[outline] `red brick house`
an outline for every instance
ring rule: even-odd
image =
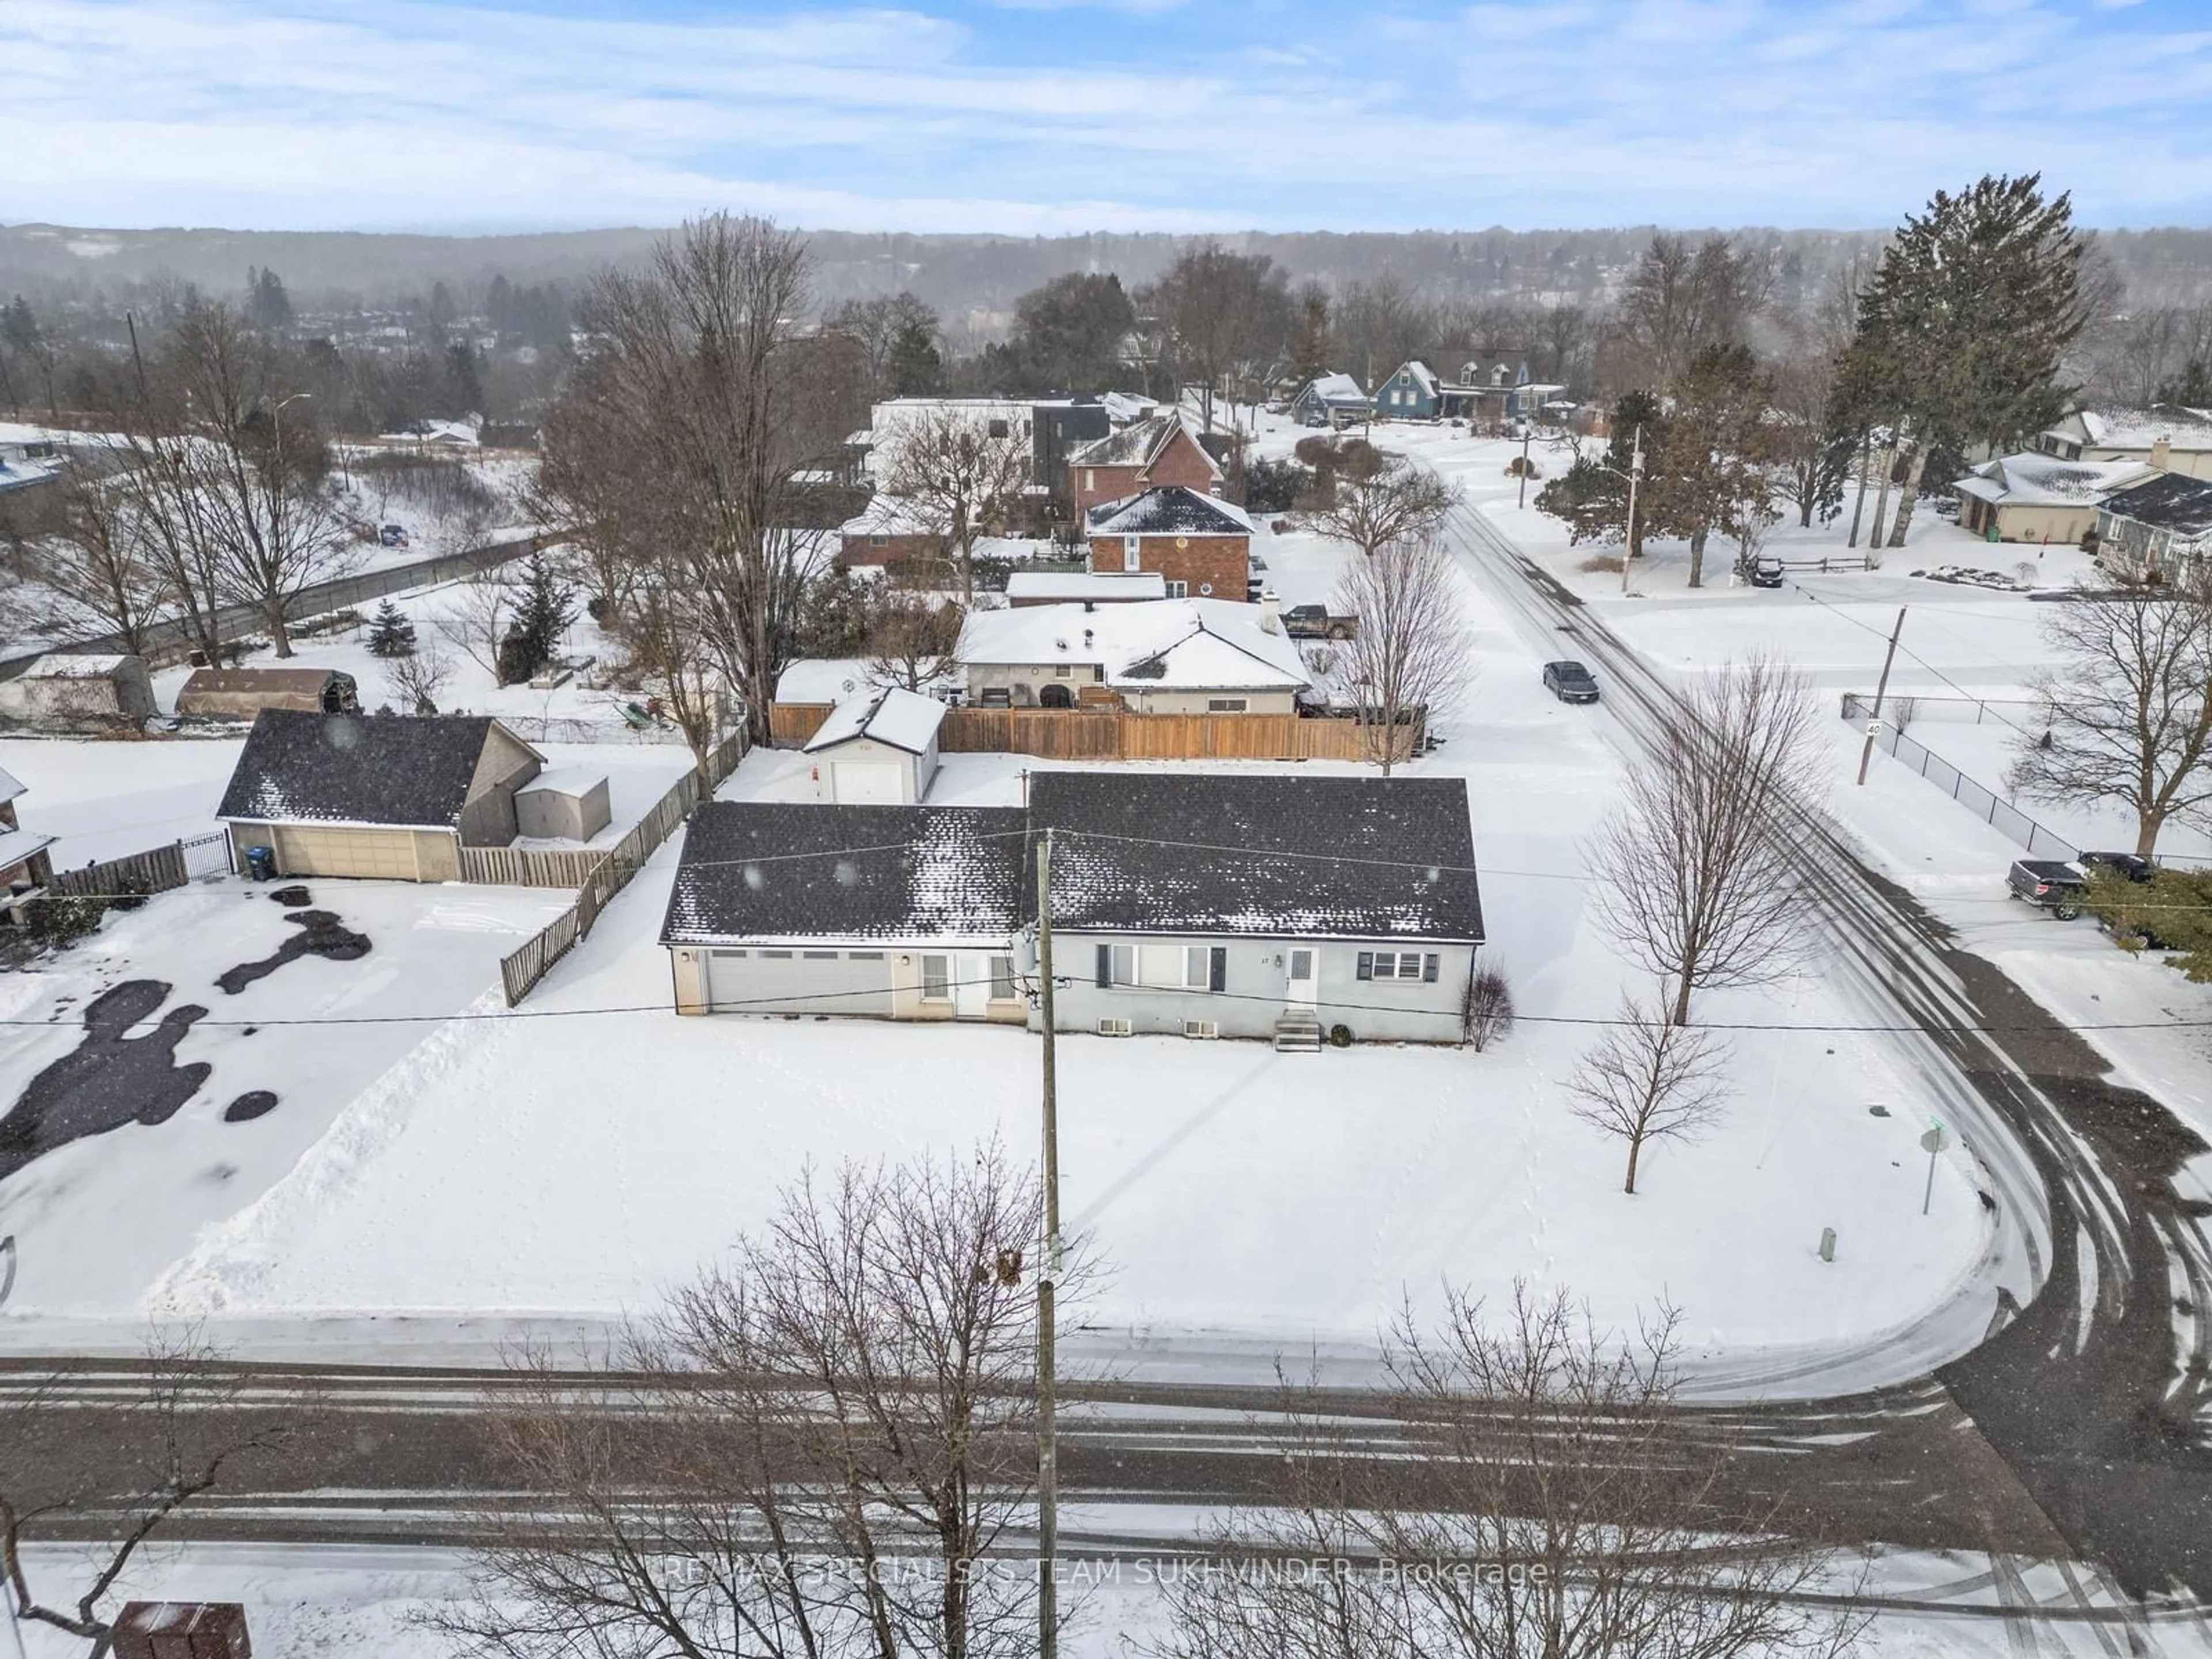
[[[1092,574],[1157,574],[1164,580],[1167,597],[1246,600],[1249,580],[1251,522],[1239,507],[1187,486],[1157,487],[1090,508],[1085,519]]]
[[[1209,495],[1218,494],[1224,481],[1223,470],[1172,410],[1146,417],[1074,451],[1069,459],[1072,497],[1079,514],[1103,502],[1116,501],[1154,488],[1179,486]]]

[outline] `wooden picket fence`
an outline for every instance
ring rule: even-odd
[[[459,850],[460,879],[473,883],[580,889],[607,855],[605,852],[586,848],[545,848],[463,846]]]
[[[1066,761],[1131,761],[1174,759],[1370,761],[1367,732],[1357,720],[1280,714],[1147,714],[1100,709],[1055,710],[949,708],[939,732],[940,752],[1017,753]],[[830,712],[830,705],[777,703],[771,708],[771,734],[777,743],[802,743],[813,736]],[[1399,761],[1420,752],[1425,736],[1424,723],[1414,721],[1400,727]]]
[[[681,826],[699,800],[730,775],[747,750],[744,735],[739,732],[723,740],[707,757],[705,779],[696,769],[686,773],[623,838],[605,852],[556,852],[551,857],[586,860],[574,903],[501,963],[507,1006],[517,1006],[556,963],[588,934],[605,905],[641,871],[653,852]],[[468,875],[467,854],[480,851],[514,852],[518,849],[464,849],[464,878],[480,879]],[[538,856],[538,849],[519,849],[531,857]]]
[[[150,894],[186,886],[190,878],[183,848],[178,842],[142,853],[55,873],[49,890],[59,896],[112,897],[119,894],[143,891]]]

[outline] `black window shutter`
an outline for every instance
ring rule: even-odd
[[[1374,976],[1375,952],[1363,951],[1358,954],[1356,970],[1356,977],[1361,981],[1371,981]]]
[[[1097,945],[1095,981],[1097,988],[1110,988],[1112,984],[1112,948],[1109,944],[1101,943]]]
[[[1216,946],[1211,949],[1209,969],[1209,990],[1217,993],[1225,990],[1226,947]]]
[[[1425,956],[1422,977],[1425,982],[1437,982],[1439,975],[1439,956],[1432,953]]]

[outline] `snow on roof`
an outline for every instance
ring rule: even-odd
[[[26,793],[26,787],[3,769],[0,769],[0,804],[19,798]]]
[[[1094,665],[1106,669],[1109,683],[1139,688],[1193,690],[1297,689],[1311,683],[1296,641],[1282,632],[1269,633],[1259,625],[1262,607],[1221,600],[1183,599],[1108,605],[1091,611],[1074,603],[971,613],[964,625],[958,658],[968,665]]]
[[[787,666],[775,687],[777,702],[811,704],[835,704],[855,694],[881,688],[870,660],[863,659],[800,659]]]
[[[933,698],[895,686],[866,696],[851,696],[838,703],[804,748],[806,752],[817,752],[863,737],[915,754],[922,754],[934,738],[945,713],[945,705]]]
[[[453,446],[476,446],[478,442],[478,423],[471,421],[424,420],[412,423],[408,428],[379,434],[380,441],[397,443],[434,443]]]
[[[1108,772],[1040,771],[1030,779],[1030,823],[1056,829],[1051,886],[1056,931],[1480,940],[1484,936],[1466,781],[1456,778],[1321,777],[1274,774],[1167,774],[1124,770]]]
[[[928,535],[940,533],[944,526],[927,507],[908,497],[879,493],[872,496],[863,512],[842,524],[841,533],[846,536],[874,535]]]
[[[2107,495],[2154,476],[2152,469],[2137,461],[2069,461],[2037,452],[2022,452],[1985,462],[1954,486],[1960,492],[1998,506],[2059,507],[2095,504]]]
[[[2172,450],[2196,452],[2212,450],[2212,418],[2204,411],[2185,408],[2163,406],[2142,410],[2114,410],[2079,411],[2075,418],[2080,422],[2087,444],[2099,447],[2147,450],[2160,438],[2167,439]]]
[[[1109,420],[1118,424],[1142,419],[1154,412],[1158,406],[1155,399],[1133,394],[1111,392],[1101,394],[1098,400],[1108,414]]]
[[[23,678],[107,678],[139,659],[127,653],[57,652],[40,656],[24,671]]]
[[[1190,439],[1205,459],[1211,477],[1218,479],[1223,476],[1219,465],[1188,430],[1178,411],[1170,410],[1152,414],[1083,445],[1070,453],[1069,465],[1082,467],[1142,466],[1156,459],[1179,434]]]
[[[1091,535],[1182,533],[1216,535],[1251,534],[1255,526],[1241,507],[1183,486],[1158,486],[1126,497],[1093,506],[1086,515],[1086,529]]]
[[[708,801],[696,810],[687,830],[660,939],[666,945],[827,939],[1005,944],[1021,923],[1024,812],[1020,808],[821,805],[811,804]]]
[[[2117,493],[2104,501],[2105,509],[2114,516],[2145,525],[2187,541],[2212,534],[2212,483],[2182,474],[2160,472],[2144,483]]]
[[[215,816],[223,819],[416,827],[455,827],[469,799],[481,755],[496,721],[489,716],[364,716],[264,709],[255,720]]]
[[[12,871],[27,862],[41,850],[54,844],[54,838],[29,830],[0,828],[0,874]]]
[[[583,763],[544,769],[515,792],[519,794],[540,792],[580,797],[607,783],[609,775],[603,770]]]
[[[1303,397],[1305,392],[1310,392],[1322,403],[1366,404],[1367,395],[1361,390],[1356,380],[1346,373],[1331,372],[1316,377],[1299,395]]]
[[[1437,391],[1439,384],[1437,376],[1425,362],[1414,358],[1401,365],[1396,374],[1410,375],[1432,396]]]
[[[1163,599],[1166,597],[1165,578],[1158,573],[1066,573],[1018,572],[1010,574],[1006,592],[1010,601],[1028,600],[1068,602],[1088,600],[1115,604]]]

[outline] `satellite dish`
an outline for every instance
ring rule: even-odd
[[[842,682],[842,690],[849,693],[856,690],[856,682],[848,677]]]

